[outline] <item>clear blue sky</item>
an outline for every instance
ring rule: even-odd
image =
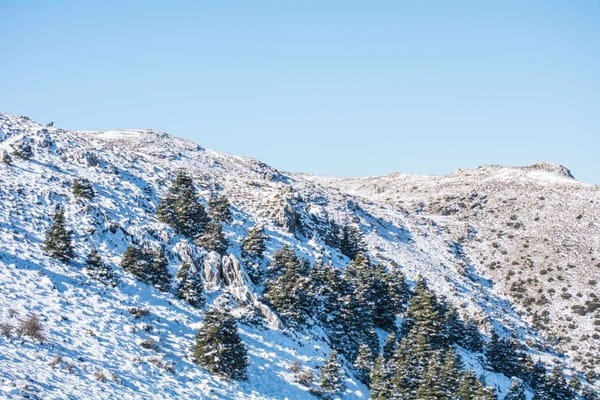
[[[600,1],[248,1],[30,1],[0,0],[0,110],[24,115],[68,129],[157,128],[217,150],[255,157],[281,169],[342,176],[376,175],[394,172],[442,174],[483,164],[527,165],[543,159],[567,165],[579,180],[600,184]]]

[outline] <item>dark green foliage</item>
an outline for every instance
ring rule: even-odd
[[[525,389],[525,388],[522,381],[518,379],[513,378],[511,385],[511,386],[504,399],[505,400],[526,400]]]
[[[585,387],[582,392],[581,400],[596,400],[600,399],[600,396],[597,391],[594,390],[589,387]]]
[[[311,313],[311,299],[309,295],[310,280],[307,275],[306,266],[306,261],[298,258],[293,250],[285,246],[274,254],[270,277],[267,281],[265,286],[264,297],[267,303],[271,305],[285,322],[294,327],[299,327],[305,323]]]
[[[519,356],[516,350],[514,343],[510,340],[501,337],[495,332],[493,332],[490,340],[485,349],[485,354],[490,367],[494,370],[502,373],[509,377],[518,376],[520,375],[520,367]]]
[[[203,294],[204,289],[202,280],[195,268],[184,262],[179,269],[177,274],[177,278],[179,282],[177,288],[177,295],[180,299],[184,300],[194,307],[201,307],[205,301]]]
[[[159,290],[164,291],[170,290],[171,277],[168,271],[168,261],[162,248],[155,250],[148,248],[147,246],[141,247],[130,245],[126,250],[122,258],[121,265],[125,271],[134,275],[144,282],[156,286]]]
[[[547,379],[547,383],[545,387],[546,395],[553,399],[560,399],[569,400],[574,398],[574,395],[569,388],[566,380],[562,372],[562,369],[558,366],[554,366],[551,372]]]
[[[369,383],[369,377],[371,370],[373,366],[373,355],[370,347],[365,344],[361,344],[358,349],[358,354],[353,364],[354,368],[356,372],[356,377],[362,382],[368,385]]]
[[[460,400],[498,400],[493,390],[484,386],[480,380],[475,375],[472,370],[464,372],[456,395],[453,399]]]
[[[392,390],[388,373],[387,373],[385,364],[386,363],[382,355],[379,355],[376,360],[373,368],[370,375],[371,400],[387,400],[392,398]]]
[[[324,390],[328,392],[333,393],[340,391],[342,387],[341,363],[338,359],[337,353],[334,349],[331,353],[329,358],[323,367],[321,367],[321,386]]]
[[[420,279],[415,285],[414,294],[410,301],[402,328],[402,331],[406,334],[412,331],[413,335],[417,334],[426,338],[432,349],[438,349],[448,343],[445,326],[445,320],[444,311],[442,305],[437,299],[436,295],[428,288],[424,279]]]
[[[84,178],[78,178],[73,181],[72,190],[73,194],[77,197],[81,198],[90,199],[95,196],[95,192],[92,185],[90,181]]]
[[[236,322],[226,309],[211,308],[205,313],[203,325],[199,330],[196,336],[196,342],[194,348],[194,358],[196,363],[205,368],[211,372],[230,378],[240,380],[246,379],[246,371],[248,364],[248,358],[245,346],[238,333]]]
[[[451,399],[455,393],[461,382],[463,365],[461,359],[456,353],[453,347],[450,347],[445,353],[443,359],[443,363],[441,367],[440,374],[438,377],[440,387],[441,387],[443,394],[446,398]]]
[[[383,356],[386,361],[393,360],[398,345],[395,332],[391,332],[387,337],[383,347]]]
[[[205,228],[203,233],[196,239],[196,243],[200,246],[210,251],[214,251],[222,255],[225,255],[229,244],[222,231],[221,223],[215,222],[208,222]]]
[[[21,142],[14,146],[13,155],[20,158],[25,160],[30,159],[33,155],[33,151],[31,146],[29,143]]]
[[[467,321],[464,325],[464,329],[460,338],[458,338],[457,343],[466,349],[475,352],[482,352],[484,343],[480,333],[477,326],[474,321]]]
[[[442,378],[441,380],[442,373],[439,356],[437,355],[430,359],[429,363],[421,381],[416,390],[416,398],[420,400],[448,400],[449,398],[446,394],[442,385]]]
[[[52,226],[46,231],[46,237],[43,248],[44,252],[52,257],[64,262],[70,261],[74,256],[74,252],[72,246],[71,232],[66,227],[64,212],[64,208],[60,207],[55,212]]]
[[[219,196],[211,196],[208,201],[209,213],[213,221],[221,223],[228,223],[232,221],[232,216],[230,208],[230,204],[227,198],[223,195]]]
[[[352,225],[345,225],[342,230],[342,232],[339,249],[345,255],[349,258],[353,260],[357,257],[359,253],[364,253],[366,250],[366,246],[364,242],[364,238],[361,231],[356,227]]]
[[[192,180],[184,171],[180,171],[176,177],[164,198],[161,199],[157,207],[156,214],[158,219],[176,229],[181,233],[191,238],[194,238],[204,232],[209,219],[204,207],[199,201]]]
[[[267,239],[263,229],[262,225],[257,225],[249,229],[247,236],[242,240],[242,256],[246,258],[253,258],[255,259],[262,258],[265,250],[265,243]]]
[[[115,286],[118,284],[118,279],[115,275],[111,267],[105,263],[103,261],[95,248],[93,248],[87,256],[86,261],[86,272],[89,276],[98,281],[106,285]]]
[[[3,151],[2,160],[3,163],[9,165],[13,164],[12,163],[12,158],[7,151]]]
[[[254,284],[261,284],[263,277],[263,272],[261,268],[262,261],[265,248],[265,243],[268,238],[265,234],[262,225],[255,225],[254,227],[250,228],[246,237],[242,241],[241,250],[241,254],[246,266],[248,274]]]

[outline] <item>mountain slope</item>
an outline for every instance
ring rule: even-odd
[[[0,114],[0,151],[30,150],[31,156],[25,159],[13,156],[11,165],[0,164],[0,217],[2,289],[0,321],[16,325],[30,313],[41,314],[47,342],[40,345],[13,337],[0,339],[2,381],[0,395],[36,394],[42,398],[75,397],[176,398],[313,398],[306,387],[297,382],[290,367],[297,362],[317,372],[331,351],[328,337],[317,325],[300,332],[289,329],[261,299],[261,287],[251,283],[241,258],[240,242],[252,225],[264,224],[268,237],[267,258],[286,243],[305,257],[342,268],[350,261],[338,249],[325,243],[331,220],[340,225],[356,224],[364,234],[370,256],[415,280],[421,275],[428,279],[432,288],[478,321],[481,328],[516,335],[535,356],[598,373],[591,360],[598,357],[597,315],[591,295],[597,287],[599,250],[598,217],[599,187],[578,183],[548,164],[527,169],[488,167],[444,177],[418,177],[402,175],[359,179],[337,179],[282,173],[258,161],[204,149],[193,143],[151,130],[77,132],[42,126],[26,118]],[[133,278],[119,267],[122,254],[131,242],[165,246],[172,276],[183,260],[194,264],[203,275],[208,304],[224,302],[232,307],[250,355],[249,380],[240,382],[220,380],[192,363],[191,355],[194,336],[202,321],[202,312]],[[155,208],[179,169],[187,170],[204,200],[216,192],[227,196],[233,207],[233,222],[225,226],[225,234],[231,244],[225,257],[207,252],[156,219]],[[67,265],[45,256],[41,246],[56,206],[63,205],[73,236],[77,258]],[[85,255],[94,247],[115,270],[122,283],[113,289],[95,282],[82,272]],[[511,381],[483,368],[477,355],[464,353],[469,365],[504,393]],[[367,398],[368,391],[346,366],[344,398]],[[74,178],[87,178],[97,194],[92,200],[77,199],[71,191]],[[532,324],[533,314],[551,310],[548,319],[556,324],[537,323],[537,327],[565,337],[560,342],[539,332]],[[527,312],[528,300],[539,287],[552,303],[541,303]],[[551,277],[569,287],[570,298],[541,284]],[[520,276],[525,280],[521,298],[510,289]],[[149,315],[136,318],[131,308],[148,309]],[[565,331],[559,324],[562,317],[576,327]],[[149,338],[156,342],[156,349],[142,347]],[[586,307],[584,315],[571,307],[582,304]],[[538,281],[527,282],[534,272]],[[505,279],[511,267],[515,272]]]

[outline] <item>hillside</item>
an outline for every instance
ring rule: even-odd
[[[155,130],[67,131],[4,113],[0,115],[0,152],[11,154],[9,162],[0,163],[0,265],[1,273],[0,323],[15,327],[32,312],[40,316],[46,340],[41,343],[12,335],[0,336],[0,396],[51,398],[252,398],[291,399],[314,398],[311,389],[319,388],[319,370],[335,346],[335,336],[316,320],[296,327],[265,301],[265,282],[254,282],[250,264],[242,254],[241,243],[253,226],[262,225],[267,236],[265,256],[255,267],[267,272],[274,254],[286,244],[312,265],[320,264],[343,270],[351,261],[329,237],[333,227],[355,226],[362,233],[370,260],[385,267],[390,274],[403,274],[412,288],[422,276],[435,293],[460,310],[461,317],[474,321],[487,342],[492,331],[515,339],[533,359],[559,365],[567,377],[582,371],[591,383],[598,384],[600,312],[596,295],[600,273],[600,187],[575,181],[565,168],[543,163],[527,168],[485,167],[441,177],[399,175],[352,179],[328,178],[282,172],[255,160],[223,154]],[[190,175],[204,205],[217,192],[231,203],[232,221],[222,225],[229,246],[224,256],[204,248],[156,218],[156,208],[180,170]],[[195,336],[210,305],[230,306],[249,356],[248,380],[221,379],[195,364],[191,354]],[[160,291],[121,269],[122,255],[132,243],[164,248],[170,273],[174,278],[183,261],[193,265],[202,279],[207,305],[197,309],[174,296],[174,290]],[[73,231],[74,260],[64,264],[43,252],[43,241],[58,205],[63,207],[68,227]],[[488,368],[484,354],[458,346],[463,362],[503,397],[510,385],[510,378]],[[112,268],[120,283],[112,288],[91,279],[85,272],[85,259],[93,247]],[[343,363],[343,389],[335,395],[342,398],[369,398],[369,388],[358,380],[349,359]],[[86,200],[74,195],[72,186],[77,178],[91,182],[95,196]],[[308,385],[298,382],[297,368],[311,370],[316,378]],[[382,343],[389,333],[378,327],[376,333]],[[399,313],[396,323],[401,325],[406,315]],[[135,310],[147,310],[147,315],[136,314]]]

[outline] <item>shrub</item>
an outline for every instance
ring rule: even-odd
[[[40,320],[39,316],[36,314],[32,314],[21,322],[18,328],[19,335],[26,335],[30,337],[35,340],[42,342],[46,339],[43,333],[43,327]]]

